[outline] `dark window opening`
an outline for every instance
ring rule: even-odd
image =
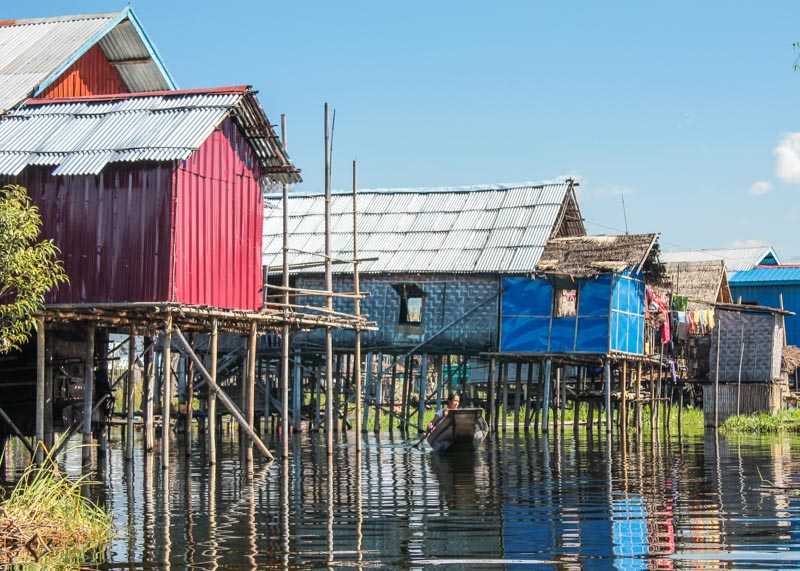
[[[393,287],[400,297],[399,324],[421,324],[422,320],[422,313],[423,299],[425,295],[422,289],[415,284],[407,284],[393,284]]]

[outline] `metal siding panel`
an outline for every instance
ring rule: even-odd
[[[135,169],[124,167],[110,169],[101,176],[75,177],[51,177],[47,168],[30,168],[15,181],[27,187],[42,216],[42,236],[52,238],[61,251],[61,258],[70,281],[48,295],[47,303],[93,303],[167,301],[170,258],[168,254],[171,169],[154,165]]]
[[[178,170],[179,190],[178,204],[179,226],[176,230],[176,268],[175,301],[231,309],[257,310],[261,307],[262,219],[263,204],[261,199],[260,174],[246,167],[248,160],[252,159],[250,147],[229,118]]]
[[[67,97],[86,96],[104,94],[125,93],[129,91],[116,69],[111,66],[103,51],[99,45],[94,45],[74,64],[69,68],[37,98],[42,99]]]

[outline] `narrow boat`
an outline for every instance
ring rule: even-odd
[[[456,409],[449,410],[447,416],[439,422],[427,437],[428,444],[437,452],[476,451],[480,446],[488,433],[488,425],[483,417],[483,409],[476,408]]]

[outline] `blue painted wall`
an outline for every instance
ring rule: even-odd
[[[776,308],[780,308],[780,295],[783,295],[783,308],[793,312],[797,315],[785,317],[785,322],[788,344],[793,345],[800,344],[800,296],[800,268],[775,266],[770,268],[755,268],[749,271],[735,273],[729,281],[734,302],[741,296],[743,302],[756,302],[760,305]]]
[[[533,353],[566,352],[606,353],[610,350],[639,354],[643,353],[644,303],[644,283],[638,275],[632,276],[627,272],[620,274],[608,274],[589,279],[576,280],[578,291],[577,317],[551,318],[553,299],[553,288],[545,278],[516,277],[503,279],[503,292],[500,348],[500,352],[529,352]]]

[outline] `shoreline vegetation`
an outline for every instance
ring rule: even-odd
[[[71,479],[60,471],[55,461],[48,454],[42,468],[29,466],[6,499],[0,503],[0,567],[5,568],[40,566],[51,568],[75,567],[101,559],[112,532],[112,516],[82,494],[82,488],[89,483],[86,476],[76,479]]]
[[[786,409],[778,411],[776,414],[767,413],[763,413],[751,415],[738,415],[729,417],[723,424],[721,428],[724,432],[731,433],[760,433],[767,434],[783,432],[800,432],[800,409]]]

